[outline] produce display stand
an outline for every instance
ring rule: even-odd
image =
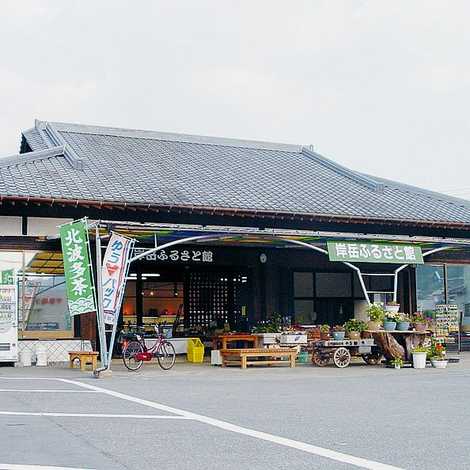
[[[410,331],[401,331],[395,330],[391,331],[381,330],[367,330],[363,332],[363,337],[368,338],[372,338],[376,343],[381,352],[389,362],[396,358],[400,358],[405,361],[412,361],[411,353],[413,348],[423,342],[430,335],[430,331],[418,331],[414,330]]]
[[[382,354],[372,338],[354,340],[350,339],[338,340],[322,340],[313,342],[312,349],[312,362],[316,365],[321,367],[328,365],[332,360],[336,367],[343,368],[349,366],[352,356],[361,356],[367,364],[374,365],[378,364],[381,360]]]

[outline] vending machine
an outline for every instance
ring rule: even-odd
[[[16,277],[13,271],[7,272],[3,271],[0,281],[0,362],[18,362],[18,298],[16,281]]]

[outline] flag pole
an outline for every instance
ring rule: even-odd
[[[98,224],[95,228],[96,261],[96,267],[97,305],[97,321],[100,338],[100,353],[102,365],[101,371],[107,369],[108,364],[106,335],[104,319],[103,305],[102,278],[102,264],[101,241]]]

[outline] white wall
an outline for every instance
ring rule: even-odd
[[[21,236],[22,219],[21,217],[5,216],[0,216],[0,236]]]
[[[50,218],[28,217],[28,224],[27,236],[58,236],[59,230],[58,226],[72,221],[72,219]]]

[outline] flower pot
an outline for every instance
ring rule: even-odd
[[[349,331],[347,334],[348,338],[353,340],[357,340],[360,339],[361,335],[362,334],[358,331]]]
[[[399,309],[400,309],[400,305],[385,305],[384,309],[385,309],[386,312],[397,313],[398,313]]]
[[[397,324],[396,322],[384,321],[383,326],[385,331],[394,331],[396,328]]]
[[[443,360],[435,359],[431,359],[432,366],[435,368],[446,368],[448,363],[448,361],[444,359]]]
[[[327,341],[328,340],[331,338],[329,333],[324,332],[320,332],[320,339],[323,340]]]
[[[345,332],[343,331],[335,331],[334,330],[333,335],[334,340],[344,340],[345,336]]]
[[[417,332],[418,331],[426,331],[427,327],[427,324],[425,323],[415,323],[414,326]]]
[[[395,364],[394,367],[396,369],[401,369],[401,365],[399,364]]]
[[[397,330],[400,331],[408,331],[410,326],[410,322],[405,321],[401,321],[397,323]]]
[[[427,353],[425,352],[414,352],[412,353],[413,359],[413,368],[420,369],[424,369],[426,366],[426,359]]]
[[[373,331],[381,329],[380,328],[381,324],[379,321],[375,321],[369,320],[367,324],[368,329]]]

